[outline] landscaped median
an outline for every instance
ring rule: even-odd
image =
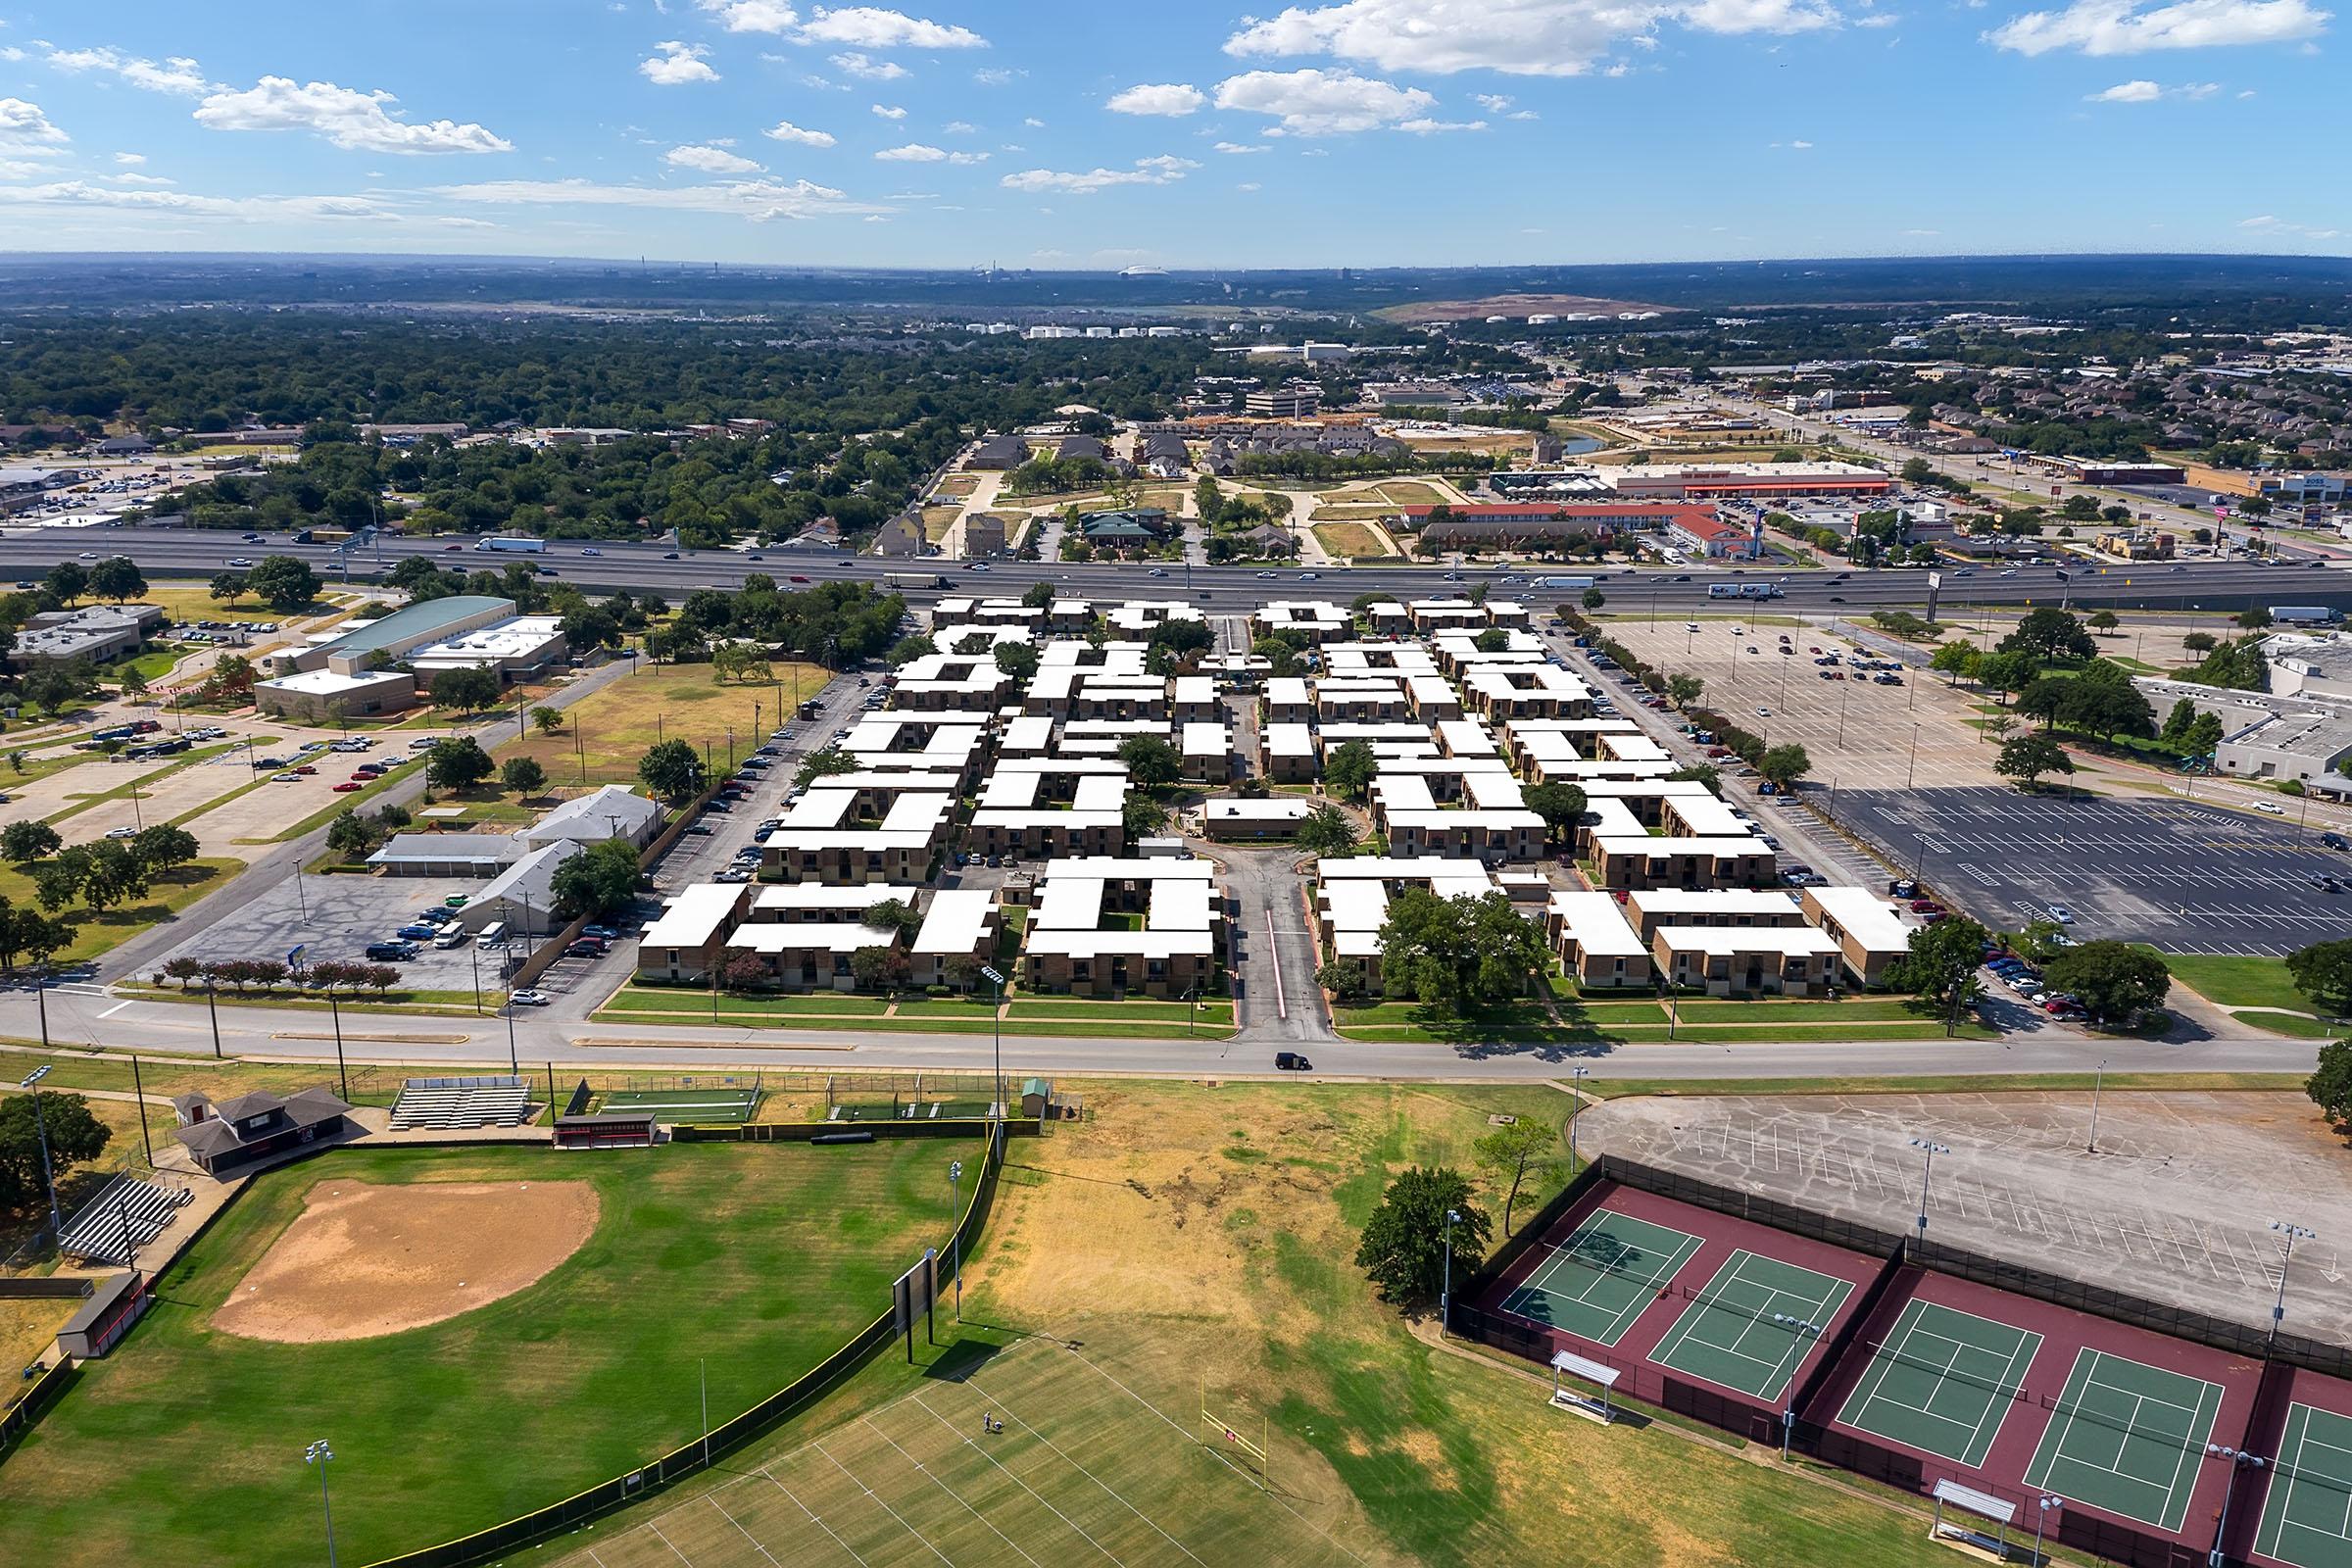
[[[1417,1002],[1390,1002],[1334,1008],[1335,1026],[1344,1039],[1372,1043],[1523,1042],[1528,1043],[1621,1043],[1767,1044],[1793,1041],[1820,1043],[1946,1038],[1943,1021],[1902,998],[1863,998],[1845,1001],[1677,1001],[1671,1022],[1664,1002],[1650,999],[1588,1002],[1562,995],[1458,1016],[1441,1016]],[[1956,1038],[1991,1039],[1996,1033],[1971,1016],[1962,1022]]]
[[[899,995],[888,998],[832,993],[767,996],[709,992],[629,982],[592,1015],[599,1022],[683,1025],[713,1020],[744,1027],[993,1035],[998,1026],[990,997]],[[1232,1001],[1206,998],[1194,1008],[1181,1001],[1132,1000],[1119,1002],[1015,994],[1005,1000],[1002,1024],[1006,1035],[1160,1039],[1186,1036],[1189,1013],[1194,1036],[1211,1039],[1232,1033],[1236,1026]]]
[[[2290,1038],[2321,1040],[2337,1038],[2347,1033],[2347,1025],[2323,1014],[2312,1000],[2296,987],[2283,958],[2260,956],[2164,954],[2165,961],[2176,983],[2184,986],[2229,1011],[2231,1018],[2244,1026]]]

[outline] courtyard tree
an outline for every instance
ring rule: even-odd
[[[1391,1182],[1361,1233],[1355,1260],[1386,1300],[1402,1307],[1424,1306],[1436,1301],[1444,1286],[1448,1248],[1460,1254],[1464,1275],[1483,1257],[1493,1233],[1490,1216],[1473,1202],[1468,1182],[1452,1168],[1414,1166]]]
[[[850,968],[854,984],[859,991],[876,992],[883,991],[903,982],[910,968],[906,956],[895,947],[886,945],[868,945],[857,949],[850,956]]]
[[[1034,677],[1042,662],[1040,653],[1034,646],[1024,643],[1000,643],[995,646],[992,653],[993,661],[1000,670],[1015,679],[1025,681]]]
[[[1357,839],[1357,830],[1346,811],[1329,803],[1319,803],[1311,808],[1301,820],[1296,834],[1296,843],[1299,849],[1318,856],[1333,857],[1344,855],[1353,848]]]
[[[807,756],[795,776],[796,788],[806,789],[819,778],[857,770],[858,763],[856,757],[837,746],[829,746]]]
[[[1544,819],[1548,837],[1555,841],[1569,838],[1571,829],[1585,813],[1589,803],[1585,791],[1579,786],[1557,781],[1527,786],[1522,792],[1524,806]]]
[[[1341,799],[1354,802],[1363,800],[1377,772],[1377,758],[1371,747],[1363,740],[1349,740],[1331,752],[1325,760],[1325,786]]]
[[[1126,765],[1135,782],[1146,787],[1161,786],[1174,783],[1181,774],[1181,758],[1167,740],[1154,735],[1134,735],[1120,743],[1116,754],[1119,760]]]
[[[1539,930],[1499,891],[1475,900],[1442,897],[1416,887],[1394,899],[1379,933],[1384,982],[1392,995],[1420,1002],[1440,1016],[1476,1012],[1521,996],[1546,959]]]

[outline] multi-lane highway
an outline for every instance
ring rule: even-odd
[[[1271,598],[1316,597],[1348,600],[1370,591],[1427,598],[1487,581],[1498,595],[1544,602],[1576,597],[1582,589],[1542,587],[1544,576],[1596,577],[1616,610],[1685,611],[1708,602],[1708,585],[1734,580],[1725,568],[1538,567],[1330,567],[1307,569],[1118,564],[909,562],[775,549],[672,551],[659,544],[557,544],[540,554],[501,555],[440,540],[384,537],[362,549],[292,545],[280,534],[253,544],[227,532],[148,526],[10,528],[0,540],[0,578],[33,579],[61,561],[127,554],[150,575],[209,578],[240,560],[275,553],[303,556],[332,582],[375,580],[406,556],[426,556],[454,569],[525,564],[587,589],[652,591],[675,600],[698,587],[736,588],[749,573],[765,572],[787,587],[805,581],[947,578],[958,592],[1016,596],[1037,581],[1053,581],[1088,598],[1182,595],[1218,610],[1235,611]],[[2352,607],[2352,573],[2341,569],[2204,562],[2128,565],[2079,563],[2065,566],[1944,568],[1940,596],[1942,606],[2051,604],[2232,612],[2260,603]],[[1791,610],[1921,608],[1929,597],[1928,573],[1920,569],[1775,571],[1761,565],[1738,572],[1739,581],[1776,583]]]

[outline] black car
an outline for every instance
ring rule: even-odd
[[[1275,1065],[1278,1070],[1289,1071],[1309,1071],[1313,1070],[1311,1061],[1304,1055],[1294,1052],[1284,1051],[1276,1054]]]

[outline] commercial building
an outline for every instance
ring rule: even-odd
[[[41,663],[86,662],[104,663],[136,654],[165,619],[162,607],[150,604],[127,604],[120,606],[86,606],[79,609],[35,612],[19,628],[8,662],[22,668]]]
[[[327,669],[343,675],[358,675],[406,660],[415,652],[515,617],[516,605],[511,600],[491,596],[459,595],[409,605],[317,644],[268,653],[257,662],[265,678],[281,678],[309,670]]]
[[[1682,517],[1668,526],[1662,537],[1670,547],[1706,559],[1758,559],[1762,552],[1760,530],[1755,526],[1733,523],[1710,514]]]
[[[433,675],[449,669],[485,669],[497,675],[503,684],[532,678],[563,662],[568,650],[560,615],[512,615],[415,647],[407,656],[407,662],[427,684]]]
[[[1657,464],[1630,466],[1601,470],[1620,497],[1686,500],[1740,500],[1774,502],[1802,497],[1877,497],[1892,493],[1893,477],[1876,468],[1841,463],[1803,463],[1795,464]]]
[[[2179,485],[2186,482],[2186,472],[2180,466],[2162,463],[2066,457],[2054,457],[2043,460],[2049,469],[2083,484],[2104,485]]]
[[[262,713],[323,726],[343,718],[364,717],[402,711],[416,705],[416,679],[407,672],[386,670],[348,675],[321,668],[254,683],[256,706]]]
[[[2101,554],[2120,561],[2169,561],[2175,557],[2177,541],[2173,534],[2154,529],[2126,529],[2101,533],[2093,540],[2094,548]]]
[[[1288,418],[1315,417],[1319,411],[1321,388],[1311,382],[1293,382],[1274,389],[1255,388],[1245,395],[1245,413],[1253,417]]]

